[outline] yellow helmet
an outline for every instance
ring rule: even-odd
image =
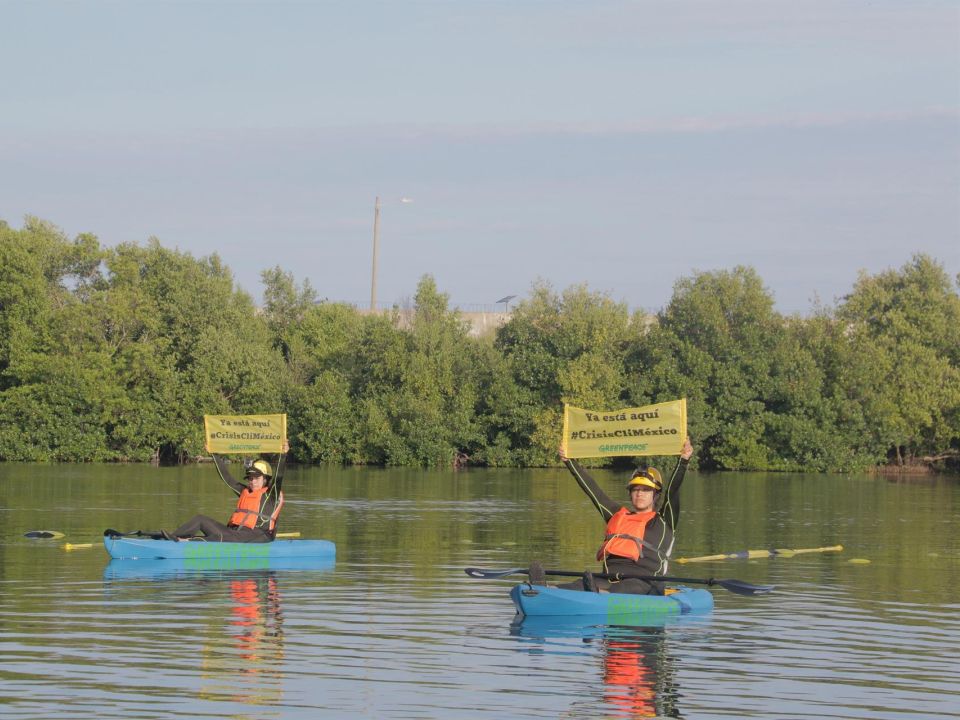
[[[648,467],[646,468],[639,468],[635,471],[626,486],[628,490],[633,487],[640,486],[649,487],[658,492],[662,490],[662,476],[656,468]]]
[[[247,468],[246,475],[248,477],[252,475],[260,474],[268,478],[272,478],[272,469],[270,464],[263,460],[257,460]]]

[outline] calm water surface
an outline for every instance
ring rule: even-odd
[[[956,478],[895,481],[865,477],[749,474],[689,474],[684,489],[677,557],[766,548],[811,548],[843,544],[844,552],[673,565],[676,574],[777,584],[776,594],[747,598],[716,588],[712,615],[651,628],[515,622],[507,580],[472,580],[463,567],[518,568],[539,557],[549,568],[591,568],[603,523],[565,471],[473,470],[462,472],[293,468],[287,476],[283,530],[336,541],[337,563],[296,570],[190,570],[161,563],[109,561],[100,543],[103,529],[171,528],[196,511],[226,518],[233,498],[209,466],[180,468],[0,465],[0,718],[413,718],[556,717],[960,718],[960,605],[956,595],[960,580],[960,484]],[[24,531],[48,528],[66,533],[62,540],[27,540]],[[623,479],[615,473],[597,473],[611,493],[618,493]],[[64,543],[95,545],[67,551]]]

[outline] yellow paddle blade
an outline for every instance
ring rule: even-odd
[[[791,557],[795,555],[807,553],[834,552],[840,552],[844,549],[842,545],[835,545],[826,547],[802,549],[778,549],[773,551],[776,555],[784,557]]]
[[[691,558],[679,558],[674,561],[681,564],[693,562],[717,561],[727,559],[736,556],[724,554],[716,554],[718,555],[703,556]]]
[[[64,543],[64,550],[69,551],[80,549],[84,549],[93,547],[93,543],[79,544]]]
[[[689,558],[679,558],[674,561],[681,564],[724,560],[729,559],[752,559],[767,558],[776,556],[785,557],[791,557],[798,554],[828,552],[839,552],[843,550],[843,545],[835,545],[826,547],[798,549],[747,550],[731,553],[719,554]]]
[[[276,538],[293,538],[300,537],[301,533],[298,531],[291,532],[282,532],[275,535]]]

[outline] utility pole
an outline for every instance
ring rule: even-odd
[[[376,313],[376,292],[379,233],[380,211],[380,199],[377,195],[375,202],[374,216],[373,239],[372,272],[370,309],[372,313]]]

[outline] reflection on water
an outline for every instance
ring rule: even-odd
[[[185,656],[198,659],[197,700],[218,702],[224,699],[245,705],[275,707],[283,702],[285,648],[282,586],[290,570],[321,572],[333,570],[334,563],[332,559],[294,558],[278,560],[274,569],[263,569],[261,560],[252,559],[239,566],[235,558],[175,560],[110,560],[104,571],[105,585],[111,604],[122,605],[137,601],[146,586],[175,599],[171,612],[176,615],[179,608],[201,606],[206,609],[202,623],[188,631],[186,626],[177,633],[183,638],[182,646]]]
[[[676,681],[676,661],[669,651],[671,628],[695,625],[704,626],[709,623],[709,617],[686,617],[639,625],[597,625],[555,618],[527,618],[514,619],[510,627],[511,635],[528,640],[527,652],[568,653],[573,643],[581,643],[578,652],[587,656],[596,667],[597,688],[588,699],[579,698],[565,711],[564,717],[621,717],[630,718],[681,717],[679,697]]]
[[[200,582],[211,579],[240,577],[258,571],[268,571],[273,573],[297,570],[316,571],[331,571],[335,566],[335,561],[331,558],[305,558],[195,558],[173,559],[110,559],[103,572],[105,580],[163,579],[178,578]]]
[[[602,639],[603,677],[606,702],[629,717],[679,716],[676,689],[672,679],[673,668],[667,652],[665,635],[662,629],[653,629],[647,632],[635,632],[632,637],[606,638]]]
[[[229,581],[229,592],[232,605],[226,632],[232,639],[231,645],[236,654],[221,654],[213,645],[204,653],[203,676],[215,689],[217,682],[226,682],[226,688],[233,686],[235,699],[246,704],[261,705],[276,705],[282,700],[283,622],[280,593],[276,574],[265,573],[260,576]]]
[[[778,587],[770,596],[744,597],[713,587],[715,609],[707,617],[683,616],[658,627],[618,619],[615,625],[526,621],[512,627],[511,580],[474,580],[463,574],[463,567],[520,568],[535,557],[554,569],[592,564],[598,531],[596,516],[564,472],[472,471],[445,474],[403,470],[311,469],[288,474],[284,528],[338,543],[337,566],[195,567],[171,561],[109,561],[101,545],[85,551],[64,552],[64,540],[29,540],[22,533],[39,527],[61,530],[69,543],[100,542],[101,531],[121,518],[131,527],[169,527],[181,517],[185,497],[207,514],[222,510],[222,490],[208,480],[207,468],[167,470],[124,466],[0,467],[0,715],[5,720],[111,720],[188,718],[550,718],[567,717],[800,718],[914,720],[960,717],[956,664],[960,637],[960,535],[956,534],[960,489],[948,482],[897,483],[850,477],[725,475],[688,477],[678,553],[692,557],[745,548],[845,546],[844,553],[710,563],[685,569],[683,575],[730,578]]]

